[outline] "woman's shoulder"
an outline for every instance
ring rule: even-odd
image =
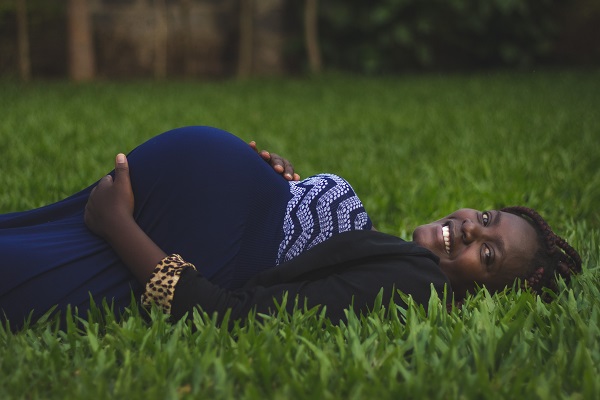
[[[361,256],[374,256],[387,254],[390,255],[409,255],[422,256],[431,260],[436,264],[439,262],[438,257],[428,250],[411,241],[407,241],[397,236],[374,230],[364,230],[362,231],[351,231],[341,233],[329,239],[329,246],[334,247],[345,248],[347,252]]]

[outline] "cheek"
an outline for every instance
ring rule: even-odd
[[[480,264],[478,262],[474,262],[472,251],[465,251],[459,256],[451,260],[442,260],[440,263],[441,268],[448,276],[452,276],[454,279],[466,282],[480,281],[482,277],[482,272]]]
[[[462,285],[463,280],[461,270],[451,261],[447,259],[445,260],[440,260],[440,268],[449,280],[453,288],[455,288]]]
[[[462,264],[456,262],[456,260],[450,261],[449,260],[443,263],[440,263],[442,270],[449,280],[453,290],[457,296],[465,296],[467,292],[472,292],[476,287],[476,282],[480,283],[476,276],[467,268]]]

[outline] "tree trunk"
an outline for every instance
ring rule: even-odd
[[[254,0],[240,0],[240,34],[238,60],[238,69],[237,74],[238,78],[246,78],[252,74],[253,64],[253,58],[254,26],[253,22],[254,16]]]
[[[155,18],[155,29],[154,74],[156,79],[164,79],[167,74],[167,39],[168,31],[165,0],[154,0]]]
[[[269,76],[281,74],[284,70],[283,52],[285,39],[284,27],[285,13],[285,4],[287,0],[261,0],[255,2],[253,16],[253,46],[252,51],[253,55],[252,66],[252,71],[253,75]]]
[[[318,38],[318,0],[306,0],[305,7],[304,26],[305,24],[305,39],[310,71],[315,74],[320,73],[322,67],[320,49]]]
[[[194,59],[194,49],[192,37],[193,34],[192,29],[192,18],[191,13],[192,7],[191,0],[180,0],[180,7],[182,22],[181,30],[183,35],[182,34],[181,40],[183,41],[182,46],[184,52],[183,55],[183,66],[184,76],[189,77],[193,76],[195,72]]]
[[[21,79],[27,83],[31,78],[30,48],[29,43],[28,26],[27,7],[26,0],[17,0],[16,5],[16,10],[18,33],[17,32],[18,49],[19,71]]]
[[[92,40],[92,25],[87,0],[68,0],[68,24],[69,46],[69,64],[70,78],[77,82],[93,80],[95,74],[94,59],[94,52]]]

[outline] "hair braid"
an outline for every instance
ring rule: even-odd
[[[536,293],[541,294],[544,287],[554,290],[557,289],[556,273],[568,282],[573,274],[581,272],[582,264],[581,258],[575,249],[568,244],[565,240],[554,233],[547,222],[534,210],[530,208],[520,206],[504,207],[501,211],[511,213],[522,217],[529,221],[536,230],[540,247],[534,256],[531,268],[523,277],[525,286],[532,289]]]

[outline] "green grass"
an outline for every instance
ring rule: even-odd
[[[598,398],[600,394],[600,273],[600,71],[562,71],[439,76],[418,75],[372,79],[334,74],[314,79],[207,82],[104,82],[80,86],[62,82],[38,82],[28,85],[0,81],[0,212],[27,209],[56,201],[90,184],[111,169],[113,156],[167,129],[193,124],[218,126],[289,158],[303,176],[325,171],[344,175],[358,192],[378,229],[408,238],[414,227],[464,206],[485,209],[520,203],[538,209],[557,231],[582,253],[585,271],[549,305],[527,294],[510,293],[491,296],[483,291],[469,299],[461,312],[446,313],[434,297],[429,316],[413,305],[407,311],[386,305],[363,317],[350,315],[348,324],[332,327],[317,310],[277,315],[262,321],[251,316],[245,326],[228,331],[219,328],[209,317],[197,314],[192,323],[169,324],[157,313],[149,325],[135,312],[120,322],[98,311],[60,332],[52,322],[40,323],[15,335],[0,328],[0,398],[359,398]]]

